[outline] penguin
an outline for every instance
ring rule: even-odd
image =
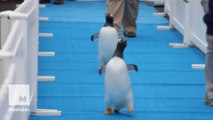
[[[128,73],[128,69],[126,64],[123,58],[123,53],[127,45],[127,40],[124,38],[117,43],[117,46],[112,58],[110,60],[107,64],[105,70],[105,79],[104,83],[105,87],[105,97],[106,109],[104,113],[107,114],[112,114],[112,111],[117,112],[119,112],[120,109],[128,107],[128,112],[133,112],[133,93],[131,87],[131,82],[130,77]],[[132,66],[132,69],[136,69],[137,67]]]
[[[127,64],[127,67],[128,71],[134,71],[138,72],[138,68],[137,65],[133,64]],[[100,71],[99,69],[99,74],[102,75],[100,74],[105,73],[105,67],[104,65]]]
[[[107,13],[105,18],[106,20],[104,27],[101,28],[100,32],[95,34],[91,36],[91,40],[93,41],[97,38],[99,38],[98,49],[98,53],[99,69],[99,74],[100,72],[112,57],[113,54],[116,48],[116,46],[119,40],[118,36],[118,32],[116,30],[113,26],[113,15],[108,13]]]

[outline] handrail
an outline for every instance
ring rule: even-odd
[[[0,59],[4,59],[9,58],[9,59],[13,57],[14,56],[12,52],[9,52],[1,50],[0,53]]]
[[[14,26],[11,31],[4,45],[0,51],[0,58],[11,58],[15,56],[16,56],[17,52],[22,40],[22,37],[18,37],[18,39],[16,39],[18,31],[18,23],[17,21],[14,25]],[[11,44],[15,42],[17,42],[17,44],[13,45],[14,44]],[[9,50],[12,48],[13,48],[13,51]],[[14,41],[15,40],[17,41]]]
[[[22,39],[20,36],[17,40],[17,43],[14,47],[14,51],[11,52],[9,51],[0,50],[0,58],[4,59],[5,58],[10,58],[10,59],[16,56],[18,52],[18,48],[19,48],[22,41]]]
[[[23,12],[25,10],[23,9],[29,8],[27,6],[31,3],[32,5],[33,2],[29,0],[23,0],[25,1],[21,4],[20,5],[20,6],[13,11],[18,12]]]
[[[20,23],[16,22],[14,23],[16,24],[14,24],[8,37],[7,38],[7,39],[3,47],[2,46],[2,50],[7,51],[11,48],[12,43],[16,42],[14,41],[14,39],[15,41],[14,36],[16,37],[18,33],[18,29],[19,25],[18,24]]]

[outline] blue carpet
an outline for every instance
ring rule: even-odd
[[[69,1],[65,1],[65,4],[60,6],[61,5],[57,5],[55,6],[51,4],[47,4],[47,8],[41,10],[40,16],[48,16],[52,21],[71,22],[104,22],[104,16],[106,12],[106,2],[101,1],[99,2],[83,2]],[[159,24],[168,23],[165,18],[157,16],[156,17],[152,17],[152,13],[153,13],[157,12],[151,7],[144,4],[140,4],[140,9],[141,9],[139,13],[138,20],[137,22],[140,23],[155,24]],[[63,11],[63,15],[62,13]]]
[[[134,95],[134,113],[128,114],[124,108],[121,113],[108,116],[103,114],[105,109],[104,96],[104,77],[98,75],[97,70],[98,66],[97,55],[97,42],[90,42],[90,35],[98,31],[103,24],[105,9],[105,2],[79,2],[65,1],[65,5],[57,5],[48,4],[47,8],[40,10],[40,16],[50,16],[50,22],[40,22],[40,32],[50,32],[54,33],[54,38],[41,38],[39,47],[40,51],[56,51],[56,57],[39,57],[39,75],[56,75],[56,81],[49,83],[39,83],[38,90],[38,104],[39,108],[44,108],[57,109],[62,111],[62,117],[30,117],[30,120],[89,120],[87,119],[96,120],[130,120],[213,120],[213,111],[212,107],[205,106],[203,101],[205,90],[204,70],[191,70],[191,64],[196,63],[204,63],[204,54],[196,48],[173,49],[167,45],[171,42],[182,42],[182,36],[176,31],[156,31],[157,24],[169,24],[163,17],[155,17],[151,15],[155,11],[152,7],[140,2],[140,10],[139,14],[137,36],[136,38],[128,38],[128,45],[124,55],[126,63],[134,63],[138,65],[139,69],[138,73],[132,72],[130,73]]]

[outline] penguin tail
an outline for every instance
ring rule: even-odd
[[[127,64],[127,67],[128,71],[132,71],[133,70],[137,72],[138,72],[138,68],[137,65],[133,64]]]
[[[99,37],[99,33],[96,33],[91,36],[91,41],[93,41]]]

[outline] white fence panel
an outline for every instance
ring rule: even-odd
[[[172,25],[176,27],[174,28],[177,28],[179,32],[181,32],[183,35],[184,33],[185,26],[186,12],[187,14],[186,9],[186,3],[181,0],[173,0],[173,5],[174,5],[172,9],[172,16],[170,18],[172,22]]]
[[[1,62],[0,66],[1,72],[0,80],[2,84],[0,88],[0,120],[16,120],[18,119],[23,120],[27,120],[30,114],[37,109],[37,79],[38,50],[38,2],[40,1],[34,0],[26,0],[14,11],[6,11],[1,13],[1,45],[0,56]],[[17,106],[12,106],[8,104],[9,85],[15,85],[25,84],[23,85],[29,85],[30,91],[29,95],[30,103],[28,107],[29,111],[14,112],[10,109],[17,110]]]
[[[173,28],[173,27],[177,29],[183,36],[183,43],[185,44],[179,44],[173,43],[169,45],[172,45],[173,47],[177,46],[182,47],[187,47],[191,44],[193,44],[195,45],[201,50],[205,53],[206,53],[206,49],[207,45],[206,40],[206,26],[203,21],[204,11],[202,6],[201,5],[201,0],[189,0],[189,2],[187,2],[183,0],[165,0],[164,12],[169,16],[169,27],[164,27],[160,26],[157,28],[165,28],[165,30],[167,30]]]
[[[203,21],[204,11],[202,6],[201,5],[201,0],[192,0],[190,1],[191,9],[191,25],[189,29],[190,29],[191,42],[201,49],[205,54],[206,52],[207,45],[206,38],[206,28],[207,30],[206,26]]]
[[[29,82],[27,76],[28,72],[27,67],[26,51],[27,53],[25,42],[26,42],[26,38],[24,36],[21,32],[25,32],[26,28],[26,23],[24,26],[25,21],[16,21],[15,23],[14,21],[14,26],[11,30],[9,35],[5,43],[0,52],[0,56],[2,59],[3,67],[2,65],[3,73],[3,83],[0,92],[1,97],[0,106],[1,109],[0,114],[0,118],[3,120],[14,120],[19,116],[24,116],[26,117],[21,117],[21,119],[26,119],[29,115],[30,111],[26,112],[13,112],[9,109],[13,109],[14,107],[9,105],[8,101],[9,88],[8,90],[9,85],[20,84],[29,84]]]
[[[164,12],[170,16],[171,13],[172,15],[171,11],[172,13],[173,4],[172,0],[164,0],[165,4],[164,2]]]
[[[166,5],[165,10],[169,17],[170,28],[176,28],[182,35],[183,33],[184,39],[184,43],[188,44],[190,43],[189,39],[190,40],[189,30],[190,22],[190,5],[182,0],[166,0],[165,3]]]

